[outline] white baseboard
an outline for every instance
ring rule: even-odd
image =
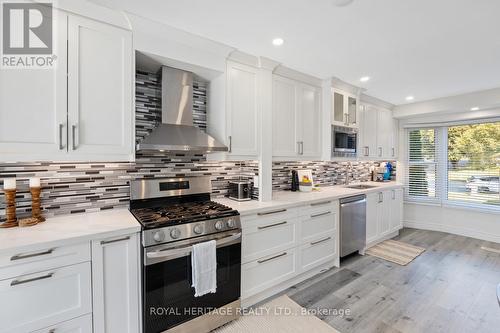
[[[449,233],[467,237],[498,243],[500,243],[500,235],[491,234],[468,228],[446,225],[435,223],[424,223],[417,221],[411,221],[405,220],[403,223],[404,227],[419,229],[437,231]]]

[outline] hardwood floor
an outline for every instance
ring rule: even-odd
[[[410,229],[404,229],[396,239],[426,248],[426,251],[407,266],[402,266],[367,255],[350,257],[341,263],[341,268],[331,270],[288,289],[285,293],[298,303],[309,309],[340,309],[351,311],[348,315],[340,316],[334,311],[317,315],[342,333],[355,332],[495,332],[500,332],[500,308],[496,296],[496,288],[500,280],[500,254],[482,249],[481,246],[500,249],[499,244],[438,232]]]

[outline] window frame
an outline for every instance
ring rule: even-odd
[[[448,128],[454,126],[469,125],[486,123],[499,122],[500,118],[493,119],[485,119],[481,121],[461,122],[456,124],[430,125],[412,126],[405,129],[406,163],[405,174],[404,178],[406,187],[404,199],[405,203],[428,205],[471,210],[488,213],[500,213],[500,205],[490,205],[449,199],[448,184],[449,171],[448,168]],[[409,136],[410,130],[435,129],[435,139],[436,167],[436,198],[410,196],[409,193],[408,183],[409,181],[410,151]]]

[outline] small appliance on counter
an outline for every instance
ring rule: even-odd
[[[252,184],[250,181],[238,180],[236,181],[229,181],[229,198],[236,201],[246,201],[251,200],[252,196]]]
[[[312,171],[308,169],[303,169],[305,170],[298,170],[297,172],[299,183],[299,191],[304,192],[311,192],[314,186],[313,183]]]

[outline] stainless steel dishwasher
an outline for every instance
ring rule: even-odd
[[[366,245],[366,195],[358,195],[356,196],[348,197],[340,200],[340,257],[343,257],[355,252],[363,250]]]

